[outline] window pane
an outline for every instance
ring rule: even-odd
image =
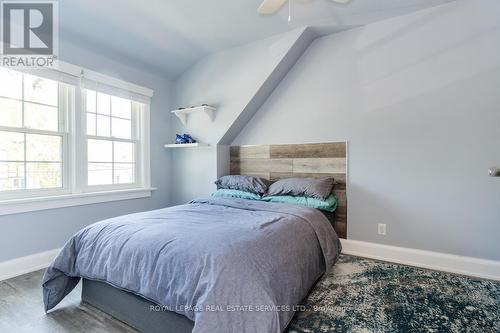
[[[37,161],[58,162],[62,161],[62,138],[58,136],[38,135],[30,134],[26,134],[26,159],[29,161]]]
[[[97,93],[97,113],[105,115],[110,115],[110,96],[106,94],[101,93]]]
[[[109,137],[110,135],[110,117],[108,116],[97,115],[97,135],[100,136],[104,136]]]
[[[22,96],[22,73],[10,70],[0,67],[0,96],[13,98],[21,100]]]
[[[115,137],[120,138],[131,139],[131,120],[126,120],[118,118],[112,118],[112,135]]]
[[[96,135],[96,114],[91,113],[87,113],[87,125],[86,123],[87,129],[87,134],[90,135]]]
[[[24,133],[17,133],[0,131],[0,161],[24,161]]]
[[[107,185],[112,184],[113,179],[112,178],[112,163],[88,163],[88,185]]]
[[[114,142],[114,162],[134,162],[134,145],[133,143],[121,142]]]
[[[135,164],[121,163],[115,163],[114,166],[114,184],[127,184],[134,183],[135,181],[134,168]]]
[[[112,162],[112,142],[103,140],[88,140],[88,162]]]
[[[111,101],[112,109],[112,116],[117,117],[129,119],[131,119],[131,101],[129,100],[117,97],[112,97]]]
[[[24,188],[24,163],[8,162],[0,162],[0,191],[18,190]]]
[[[27,162],[27,172],[26,189],[36,189],[53,188],[62,187],[62,163],[33,163]]]
[[[58,108],[25,102],[25,126],[30,128],[43,130],[54,131],[58,131]]]
[[[30,101],[49,105],[58,106],[58,82],[26,74],[25,73],[24,82],[24,99]]]
[[[0,98],[0,126],[18,127],[22,127],[22,102],[10,99]]]
[[[86,90],[86,103],[85,101],[86,107],[86,111],[89,112],[95,113],[96,111],[96,92],[91,90]]]

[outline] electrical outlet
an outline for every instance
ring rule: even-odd
[[[378,224],[378,234],[381,235],[386,235],[386,224]]]

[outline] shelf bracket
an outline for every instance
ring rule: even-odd
[[[180,119],[181,123],[185,126],[187,126],[187,114],[175,113],[176,116]]]
[[[186,109],[175,110],[170,112],[176,115],[184,126],[187,126],[188,115],[192,113],[198,112],[202,112],[206,114],[210,120],[210,121],[214,121],[215,113],[216,109],[214,107],[206,106],[197,106],[199,107],[194,107]]]

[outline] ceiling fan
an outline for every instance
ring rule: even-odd
[[[258,8],[258,13],[262,15],[267,15],[272,14],[278,11],[286,2],[287,1],[292,1],[290,0],[264,0]],[[330,0],[336,3],[342,4],[346,4],[352,0]]]

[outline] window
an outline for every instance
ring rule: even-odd
[[[86,112],[87,158],[87,186],[106,185],[134,184],[137,178],[136,173],[136,155],[138,139],[137,134],[137,122],[139,118],[137,114],[141,108],[140,103],[92,90],[86,90],[85,98]]]
[[[67,110],[59,100],[68,98],[70,87],[52,80],[46,79],[28,74],[0,68],[0,192],[29,190],[60,189],[64,188],[64,168],[63,151],[67,143],[65,123],[65,117]]]
[[[51,70],[22,72],[0,67],[0,215],[16,212],[75,205],[81,202],[90,203],[150,196],[149,163],[149,101],[153,91],[73,66],[69,72]],[[22,206],[31,198],[39,202],[52,200],[50,205],[36,204],[37,208]],[[64,200],[71,198],[71,203],[53,204],[57,200]],[[92,195],[98,195],[99,199],[91,200]]]

